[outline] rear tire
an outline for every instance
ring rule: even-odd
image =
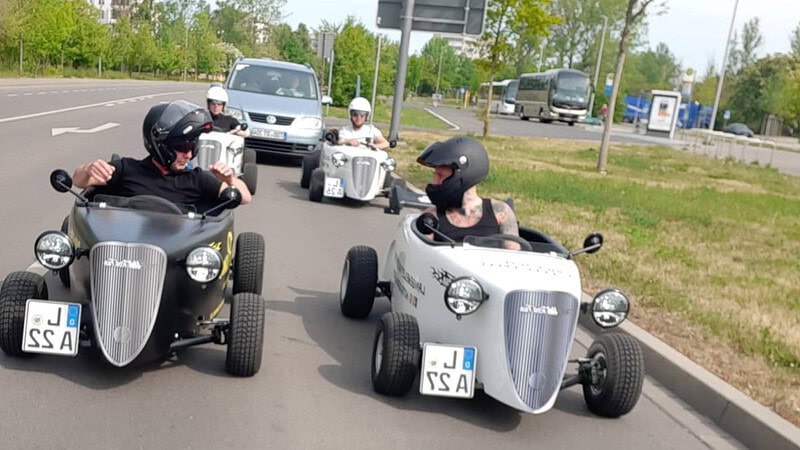
[[[305,189],[309,188],[311,177],[313,170],[317,168],[319,165],[320,152],[318,151],[311,155],[307,155],[303,157],[301,164],[301,179],[300,183],[301,187]]]
[[[568,122],[568,124],[570,127],[575,126],[575,122],[570,121],[572,122]]]
[[[265,301],[260,295],[252,293],[240,293],[233,296],[231,307],[230,327],[227,335],[226,370],[231,375],[243,377],[250,377],[259,371],[262,361],[265,312]]]
[[[408,393],[414,383],[418,370],[418,362],[420,358],[419,333],[418,325],[414,317],[401,313],[387,312],[381,318],[376,331],[373,347],[371,370],[373,389],[378,393],[389,396],[402,396]]]
[[[600,416],[614,418],[624,415],[631,411],[636,404],[640,396],[645,375],[643,354],[638,342],[629,335],[618,333],[607,333],[598,336],[587,351],[587,358],[593,359],[598,366],[600,375],[597,384],[588,383],[583,385],[584,397],[589,410]]]
[[[69,288],[71,283],[70,280],[69,270],[69,266],[58,270],[58,275],[60,280],[64,286]],[[69,216],[66,216],[63,221],[61,227],[61,231],[66,234],[68,234],[68,228]]]
[[[31,298],[44,300],[48,299],[48,294],[46,282],[43,277],[35,273],[23,271],[11,272],[5,279],[0,290],[0,349],[8,356],[18,356],[29,355],[22,350],[26,301]]]
[[[309,187],[309,200],[315,202],[321,202],[323,197],[323,191],[324,187],[325,177],[324,171],[320,168],[315,168],[312,172]]]
[[[378,264],[376,251],[372,248],[367,246],[354,246],[348,251],[342,273],[339,298],[341,311],[344,316],[356,319],[362,319],[368,316],[373,306],[377,285]]]
[[[243,232],[237,236],[234,265],[232,293],[235,295],[239,293],[248,293],[261,294],[263,285],[263,275],[265,255],[265,245],[263,236],[254,232]]]
[[[250,192],[253,196],[256,192],[257,187],[258,171],[258,166],[254,163],[244,163],[242,167],[243,171],[242,179],[245,184]]]

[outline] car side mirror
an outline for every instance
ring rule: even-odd
[[[233,209],[237,207],[241,204],[242,198],[240,191],[234,187],[229,186],[223,190],[220,196],[221,199],[224,200],[226,209]]]
[[[397,141],[395,140],[390,140],[389,143],[389,147],[391,148],[395,148],[397,144]]]
[[[604,240],[602,234],[598,233],[591,233],[584,239],[583,247],[587,253],[591,254],[599,251],[603,244]]]
[[[246,122],[241,122],[239,128],[240,130],[244,131],[248,129],[248,126]]]
[[[65,170],[61,169],[55,169],[50,175],[50,182],[52,187],[57,191],[62,193],[66,192],[70,190],[72,186],[72,180],[69,174]]]
[[[417,219],[415,223],[417,229],[420,233],[425,234],[432,234],[436,230],[438,230],[439,222],[437,217],[430,213],[422,213]]]
[[[331,105],[333,102],[331,97],[327,95],[323,95],[321,99],[321,103],[324,105]]]

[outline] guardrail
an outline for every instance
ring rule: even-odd
[[[731,159],[749,164],[754,163],[766,167],[772,167],[775,152],[778,146],[775,141],[756,138],[751,138],[715,131],[691,129],[681,131],[681,140],[686,143],[686,149],[696,154],[705,154],[708,158],[723,159]]]

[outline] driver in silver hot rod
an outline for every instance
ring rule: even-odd
[[[236,177],[232,169],[222,162],[216,162],[205,171],[199,168],[187,169],[187,164],[191,159],[200,135],[212,129],[212,122],[207,112],[199,106],[183,100],[179,100],[153,106],[147,114],[143,122],[144,146],[150,156],[140,160],[126,157],[107,162],[100,159],[82,165],[73,172],[73,185],[80,188],[96,186],[96,193],[128,197],[140,195],[156,195],[177,204],[190,205],[212,205],[217,203],[221,192],[227,187],[235,187],[241,194],[241,205],[251,202],[251,194],[244,182]]]

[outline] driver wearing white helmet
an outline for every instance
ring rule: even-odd
[[[213,121],[213,126],[215,131],[227,132],[233,134],[243,137],[247,137],[250,133],[245,130],[241,130],[241,123],[235,118],[223,113],[224,108],[228,101],[228,95],[224,88],[220,86],[211,86],[206,93],[207,107]]]
[[[369,101],[362,97],[356,97],[349,104],[348,109],[351,125],[343,127],[339,131],[339,135],[338,144],[345,145],[357,146],[363,143],[374,149],[385,149],[390,146],[389,142],[384,138],[380,130],[371,124],[365,124],[371,112],[371,107]]]

